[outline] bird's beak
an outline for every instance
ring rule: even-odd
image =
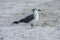
[[[39,8],[38,11],[41,11]]]

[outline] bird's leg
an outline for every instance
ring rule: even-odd
[[[35,28],[33,26],[35,25],[31,24],[31,28]]]
[[[33,26],[33,24],[30,25]]]

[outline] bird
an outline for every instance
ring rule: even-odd
[[[32,14],[29,15],[24,18],[21,19],[17,21],[14,21],[12,24],[24,23],[26,23],[33,22],[31,23],[38,21],[39,17],[38,11],[42,11],[39,9],[38,10],[35,8],[33,9],[32,10]],[[34,25],[32,24],[31,24],[32,26]]]

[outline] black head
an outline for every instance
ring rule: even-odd
[[[31,10],[33,11],[38,10],[35,8],[33,9]]]
[[[37,10],[38,11],[42,11],[39,9],[34,8],[34,9],[31,10],[33,11]]]
[[[41,11],[39,8],[38,11]]]

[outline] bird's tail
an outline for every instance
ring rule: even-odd
[[[11,24],[18,24],[19,22],[20,21],[15,21]]]
[[[19,21],[15,21],[11,24],[18,24],[23,22],[21,21],[20,19]]]

